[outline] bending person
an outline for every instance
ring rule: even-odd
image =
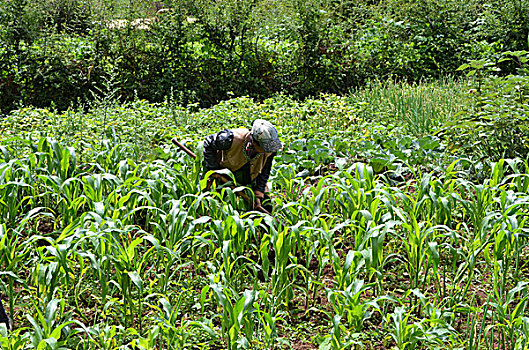
[[[203,165],[206,171],[211,170],[229,169],[235,176],[237,183],[252,188],[256,198],[255,209],[266,212],[271,212],[271,204],[262,204],[265,199],[265,193],[268,192],[267,183],[269,178],[274,156],[282,147],[276,128],[269,122],[258,118],[253,124],[251,130],[244,128],[226,129],[206,137],[204,141],[204,156]],[[212,177],[219,179],[220,175],[216,174]]]

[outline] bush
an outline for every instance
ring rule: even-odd
[[[496,74],[499,70],[494,62],[484,60],[471,62],[462,66],[460,70],[468,70],[470,76],[475,76],[475,87],[469,91],[469,97],[472,102],[470,109],[461,114],[460,119],[454,123],[448,125],[444,132],[453,151],[461,150],[470,156],[481,160],[494,161],[504,158],[512,158],[519,157],[526,160],[529,155],[529,71],[527,64],[529,60],[529,54],[526,50],[517,52],[505,52],[501,61],[508,61],[516,62],[519,66],[517,74],[502,76]]]
[[[301,99],[327,92],[341,94],[362,86],[370,80],[392,78],[399,80],[416,81],[429,77],[457,74],[456,68],[470,59],[496,59],[504,49],[526,49],[529,24],[527,0],[510,0],[505,8],[496,0],[462,2],[454,0],[394,0],[385,2],[332,0],[290,0],[272,4],[263,0],[217,1],[213,4],[208,1],[169,0],[164,3],[168,10],[155,16],[151,5],[135,2],[132,7],[95,5],[86,0],[47,0],[39,3],[28,0],[0,0],[0,67],[1,109],[5,112],[20,104],[47,107],[52,104],[63,110],[79,100],[87,101],[113,76],[122,100],[145,99],[158,103],[171,95],[184,104],[193,103],[208,106],[234,96],[248,96],[261,100],[279,92],[289,94]],[[501,67],[505,74],[513,73],[516,67],[513,63],[503,62]]]

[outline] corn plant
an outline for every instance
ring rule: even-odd
[[[25,328],[18,329],[13,332],[9,333],[4,323],[0,324],[0,348],[8,350],[21,350],[27,348],[29,342],[30,342],[29,338],[29,334],[27,333]]]
[[[369,290],[374,286],[372,285],[364,285],[364,281],[357,279],[355,279],[343,289],[327,289],[328,298],[333,307],[335,314],[340,316],[340,319],[346,321],[349,329],[357,333],[362,331],[364,322],[371,317],[372,313],[369,309],[372,308],[377,311],[379,305],[373,300],[364,301],[360,298]]]
[[[83,340],[83,344],[85,344],[89,347],[92,346],[96,347],[100,349],[109,350],[122,346],[126,344],[126,336],[124,328],[121,326],[110,325],[104,324],[98,324],[91,327],[87,327],[86,332],[88,336],[88,340]]]
[[[388,314],[386,320],[390,328],[390,337],[395,341],[397,349],[415,349],[423,344],[437,344],[441,343],[429,325],[426,319],[419,322],[412,322],[412,312],[406,310],[405,306],[397,306],[393,313]]]
[[[0,291],[8,298],[11,317],[22,328],[9,332],[0,328],[1,348],[71,348],[88,349],[237,348],[268,349],[319,345],[321,349],[366,348],[491,348],[526,349],[528,332],[526,271],[527,265],[528,162],[520,159],[491,162],[462,155],[447,141],[444,131],[434,135],[426,131],[451,117],[435,115],[436,121],[419,120],[429,113],[424,92],[419,87],[397,93],[379,89],[382,108],[356,94],[349,98],[326,96],[301,102],[282,96],[254,103],[248,98],[238,98],[203,111],[187,107],[184,120],[189,131],[166,115],[181,115],[182,108],[138,101],[131,105],[105,107],[104,114],[75,112],[85,129],[78,134],[69,129],[67,139],[54,140],[73,114],[26,108],[0,120]],[[286,146],[274,159],[271,177],[273,216],[253,211],[238,194],[254,195],[250,188],[236,184],[207,186],[213,172],[203,173],[200,158],[194,160],[168,143],[173,134],[192,147],[215,128],[247,122],[249,115],[273,119]],[[35,124],[35,132],[24,129],[26,119]],[[101,134],[101,124],[111,127]]]
[[[410,219],[411,223],[403,223],[403,227],[408,231],[407,240],[403,240],[403,242],[408,258],[411,281],[412,288],[417,288],[421,282],[419,280],[421,272],[424,274],[425,278],[422,283],[424,285],[430,268],[436,268],[439,264],[439,255],[437,249],[437,245],[435,241],[435,231],[443,228],[441,227],[430,227],[430,222],[423,222],[419,223],[416,218],[412,216]]]
[[[115,232],[111,231],[107,233],[107,238],[111,247],[112,252],[109,257],[113,263],[113,265],[116,270],[115,278],[110,281],[118,285],[123,297],[123,317],[126,324],[134,325],[136,322],[134,315],[142,314],[143,301],[144,283],[140,275],[141,270],[144,260],[139,258],[137,248],[143,242],[144,238],[137,238],[129,242],[125,241],[126,237],[117,237],[115,234],[126,235],[127,231],[121,231]],[[138,296],[138,308],[135,307],[135,299],[133,296],[133,287],[137,288]],[[142,319],[140,316],[137,320],[141,329],[141,323]]]
[[[159,331],[162,335],[165,342],[166,346],[175,346],[180,348],[184,348],[194,343],[194,333],[200,331],[205,333],[214,340],[218,340],[216,332],[212,329],[212,325],[199,321],[187,321],[181,322],[181,313],[182,304],[186,295],[180,294],[173,307],[166,298],[162,298],[159,300],[160,312],[162,315],[158,318],[158,322],[160,329]]]
[[[221,324],[222,322],[222,336],[225,340],[227,349],[248,348],[254,339],[254,321],[252,316],[255,311],[253,305],[257,297],[256,291],[246,290],[241,297],[232,290],[219,283],[216,282],[209,285],[214,293],[218,304],[222,309]]]
[[[61,347],[67,343],[67,339],[73,336],[81,330],[71,329],[70,326],[79,322],[68,320],[68,314],[64,314],[64,310],[65,304],[64,300],[54,299],[48,302],[43,310],[37,307],[36,310],[36,319],[29,315],[27,317],[32,327],[32,332],[30,336],[32,344],[34,348],[51,349],[56,349]]]
[[[514,349],[516,344],[521,334],[525,334],[524,323],[522,318],[527,308],[529,295],[528,293],[527,282],[520,282],[512,289],[507,292],[504,297],[496,292],[492,299],[488,304],[490,307],[488,314],[492,317],[493,326],[486,327],[486,332],[492,332],[492,329],[497,329],[499,334],[499,344],[506,349]],[[492,340],[492,333],[489,333]],[[519,294],[519,298],[515,297]]]
[[[28,258],[29,252],[26,244],[22,241],[17,233],[17,231],[7,228],[6,224],[0,224],[0,255],[1,257],[0,262],[4,267],[4,271],[0,273],[7,281],[6,293],[8,297],[11,316],[12,320],[16,296],[14,289],[15,282],[26,285],[25,281],[22,279],[15,273],[23,261]]]
[[[274,262],[270,284],[271,282],[271,292],[273,296],[278,298],[283,301],[283,305],[287,306],[293,297],[293,285],[294,277],[301,266],[292,262],[292,254],[295,242],[295,237],[288,228],[277,230],[271,227],[270,234],[270,243],[275,253]]]

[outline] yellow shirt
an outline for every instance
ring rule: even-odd
[[[233,172],[237,171],[241,168],[248,162],[243,153],[243,149],[246,145],[245,141],[247,140],[250,133],[249,129],[242,128],[232,129],[234,137],[230,149],[226,150],[217,150],[217,159],[223,168],[227,168]],[[257,177],[265,165],[268,158],[273,153],[264,153],[250,161],[250,174],[252,182]]]

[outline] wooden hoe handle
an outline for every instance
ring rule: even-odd
[[[190,150],[184,145],[175,138],[173,138],[172,141],[175,144],[186,153],[190,156],[195,159],[197,158],[196,154],[194,153]]]

